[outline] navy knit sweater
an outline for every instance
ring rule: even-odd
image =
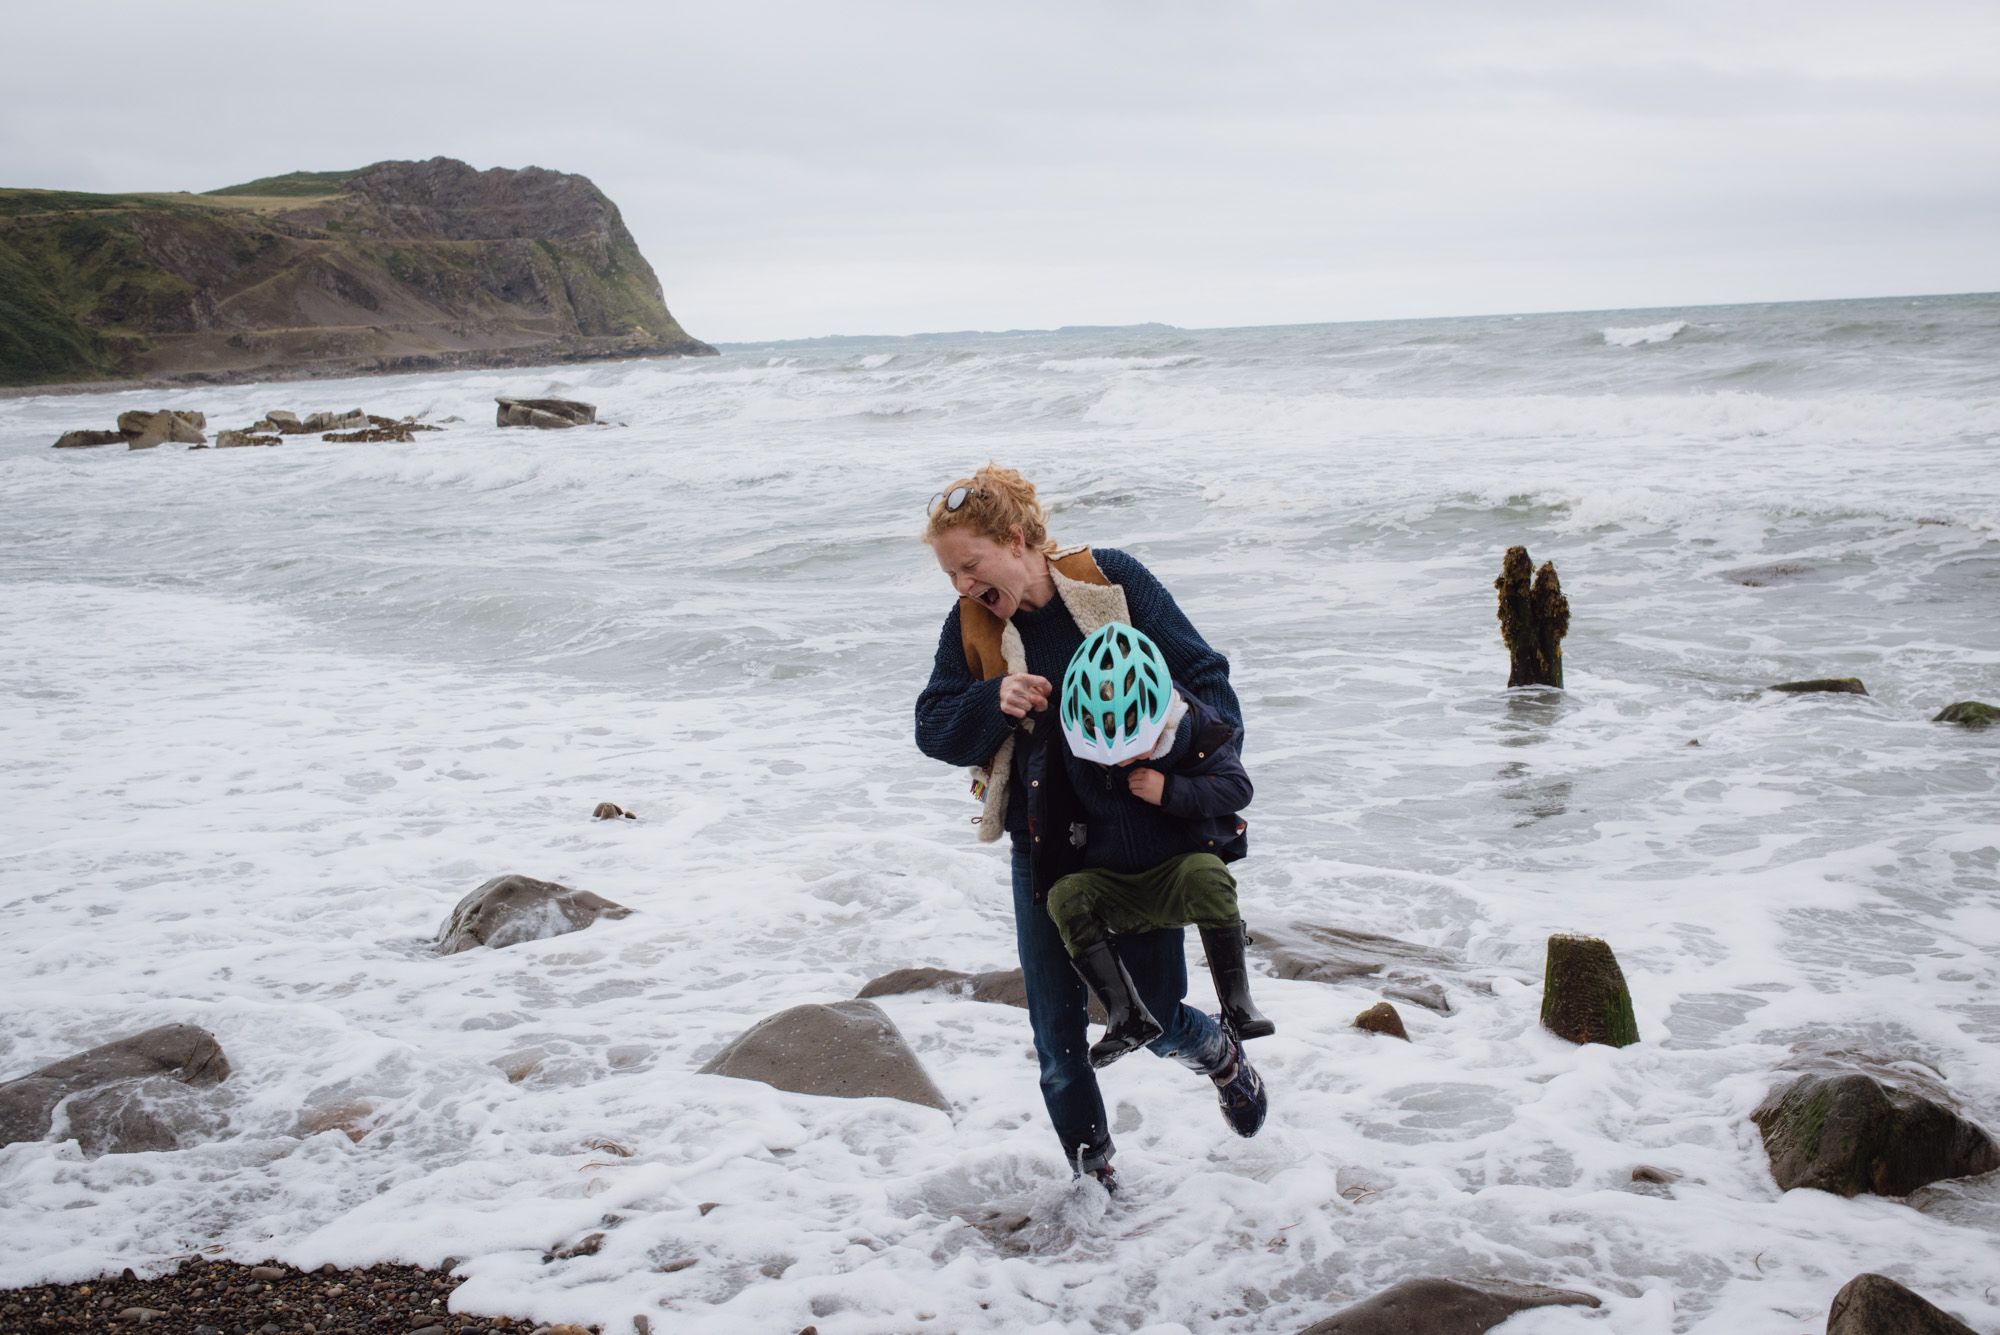
[[[917,745],[925,755],[951,764],[973,766],[988,762],[1011,731],[1012,721],[998,708],[999,679],[976,681],[965,662],[956,602],[944,622],[930,680],[918,698],[915,709]],[[1229,680],[1229,661],[1204,640],[1165,588],[1137,559],[1117,549],[1095,548],[1091,551],[1103,575],[1123,588],[1133,624],[1153,639],[1165,658],[1177,687],[1240,730],[1242,709]],[[1120,785],[1108,793],[1096,766],[1070,758],[1073,786],[1091,814],[1091,864],[1115,871],[1138,871],[1189,850],[1175,818],[1132,797]],[[1057,685],[1084,636],[1058,595],[1038,609],[1018,611],[1012,619],[1024,645],[1027,670]],[[1009,803],[1007,829],[1018,836],[1025,830],[1026,802],[1018,794]],[[1159,766],[1170,770],[1190,741],[1191,727],[1184,720],[1173,748]],[[1058,727],[1052,707],[1037,726]]]

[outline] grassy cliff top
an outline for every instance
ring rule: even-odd
[[[297,171],[203,192],[206,197],[248,196],[267,198],[314,198],[338,194],[346,182],[368,170],[364,167],[350,170],[314,172]]]

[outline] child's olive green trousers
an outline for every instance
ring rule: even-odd
[[[1192,853],[1173,858],[1139,873],[1120,873],[1091,869],[1065,876],[1056,882],[1047,896],[1047,909],[1072,959],[1108,936],[1187,926],[1230,927],[1240,921],[1235,881],[1221,860],[1210,853]]]

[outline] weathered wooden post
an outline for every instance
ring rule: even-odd
[[[1541,1023],[1553,1033],[1576,1044],[1597,1043],[1620,1047],[1640,1041],[1627,983],[1608,943],[1597,937],[1556,933],[1548,939]]]
[[[1563,686],[1561,642],[1569,627],[1569,608],[1552,563],[1546,563],[1536,572],[1525,546],[1514,546],[1505,553],[1502,575],[1495,581],[1502,638],[1510,653],[1511,665],[1508,686]]]

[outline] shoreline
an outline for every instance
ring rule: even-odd
[[[327,1266],[304,1272],[276,1262],[248,1263],[185,1257],[173,1272],[142,1279],[129,1267],[120,1274],[72,1282],[0,1289],[0,1328],[21,1335],[65,1335],[69,1332],[142,1327],[159,1335],[270,1335],[274,1332],[304,1332],[308,1335],[358,1335],[362,1332],[423,1332],[427,1335],[595,1335],[595,1327],[540,1322],[515,1316],[450,1312],[449,1296],[464,1280],[451,1274],[449,1264],[435,1268],[384,1263],[350,1269]]]
[[[241,372],[191,372],[186,375],[62,382],[30,385],[0,385],[0,402],[40,397],[69,397],[151,390],[180,393],[204,389],[259,384],[290,384],[352,379],[375,379],[490,370],[524,370],[648,361],[672,361],[723,355],[712,349],[708,352],[671,352],[592,356],[582,355],[556,360],[453,362],[442,358],[431,364],[361,367],[320,364],[302,367],[262,368]]]

